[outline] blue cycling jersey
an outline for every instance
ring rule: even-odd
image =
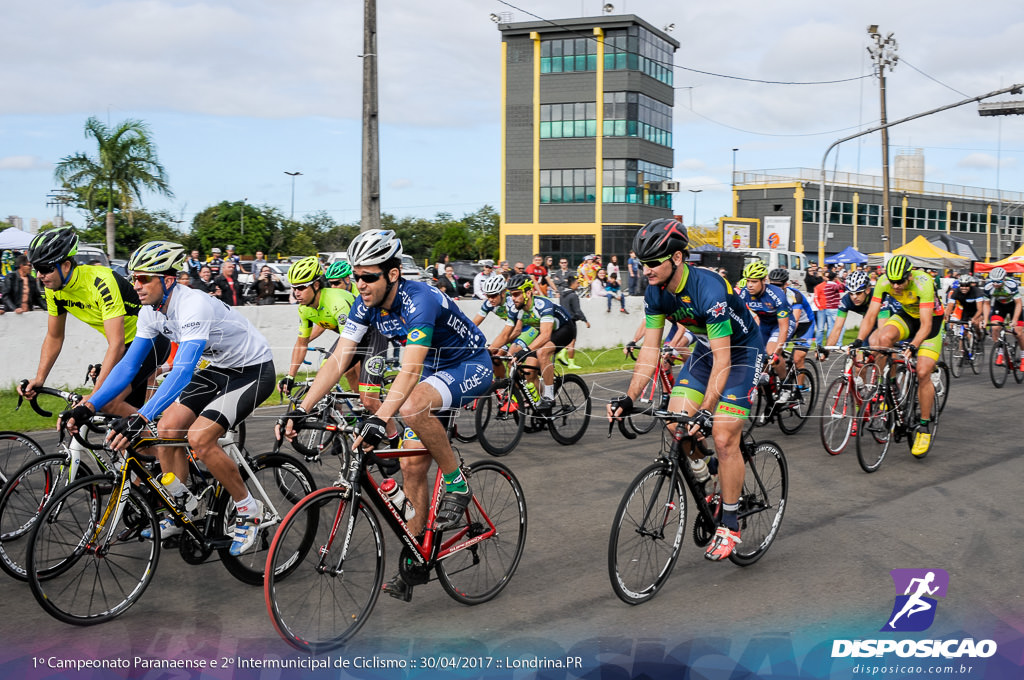
[[[521,310],[517,309],[510,299],[507,305],[508,316],[506,321],[507,325],[514,326],[516,322],[521,320],[524,327],[538,328],[540,324],[550,322],[554,324],[553,331],[572,321],[569,313],[562,307],[556,304],[549,299],[535,294],[531,303]]]
[[[753,313],[757,315],[762,327],[776,327],[781,319],[789,317],[791,313],[791,308],[785,292],[780,288],[771,284],[766,284],[761,294],[755,298],[746,287],[741,290],[739,295],[741,299]]]
[[[423,282],[400,279],[394,301],[389,309],[367,308],[361,297],[357,298],[346,321],[342,336],[358,343],[371,325],[384,337],[401,339],[405,344],[429,347],[424,366],[432,370],[456,366],[477,357],[486,348],[486,340],[482,332],[465,316],[454,302],[438,289]]]
[[[684,265],[685,269],[677,291],[653,285],[647,286],[644,297],[647,328],[664,328],[666,316],[682,324],[703,344],[708,344],[708,340],[723,337],[730,337],[732,346],[763,346],[757,325],[752,315],[730,284],[717,273]]]
[[[802,312],[801,317],[798,323],[806,323],[810,322],[813,325],[815,318],[814,311],[808,299],[801,291],[794,287],[790,286],[785,289],[788,302],[792,310],[799,308]]]

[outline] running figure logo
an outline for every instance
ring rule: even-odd
[[[946,597],[949,580],[949,573],[941,569],[895,569],[890,571],[897,594],[890,618],[881,631],[892,631],[915,632],[924,631],[932,625],[936,613],[937,601],[934,597]]]

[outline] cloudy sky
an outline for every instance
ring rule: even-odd
[[[88,115],[113,123],[136,117],[149,123],[176,196],[172,201],[149,195],[145,207],[169,210],[187,220],[213,202],[244,199],[290,211],[291,181],[284,171],[302,171],[295,183],[295,215],[326,209],[339,222],[359,219],[362,4],[356,0],[48,0],[44,2],[1,1],[5,28],[0,53],[0,214],[50,220],[54,210],[46,205],[56,161],[76,151],[95,153],[82,131]],[[1024,81],[1024,15],[1017,0],[987,0],[968,5],[950,0],[847,1],[737,0],[728,3],[613,0],[616,13],[633,13],[660,27],[673,23],[681,47],[675,54],[674,177],[697,194],[696,221],[706,223],[730,211],[728,184],[735,147],[738,170],[820,167],[825,149],[835,140],[878,123],[878,84],[871,74],[866,27],[874,23],[897,38],[901,61],[888,78],[890,121]],[[592,0],[448,0],[430,4],[378,0],[381,138],[382,208],[398,215],[462,214],[499,201],[499,33],[489,14],[509,13],[514,21],[597,15],[603,3]],[[973,104],[892,129],[891,146],[924,149],[927,181],[1024,192],[1024,117],[980,118]],[[827,165],[865,174],[881,174],[878,134],[842,145]],[[694,193],[676,196],[675,211],[692,220]],[[751,83],[845,81],[829,85]]]

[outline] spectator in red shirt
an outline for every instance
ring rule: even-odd
[[[547,270],[543,264],[543,256],[537,252],[533,257],[532,263],[526,267],[525,272],[532,277],[535,286],[541,291],[541,295],[546,297],[548,293]]]
[[[833,270],[825,273],[825,280],[814,288],[815,304],[818,310],[816,314],[817,318],[817,342],[819,346],[828,335],[836,321],[839,304],[842,295],[843,289],[836,279],[836,274]]]

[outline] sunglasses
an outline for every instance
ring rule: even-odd
[[[300,285],[293,284],[291,288],[295,291],[302,291],[308,288],[312,285],[312,283],[308,283],[306,284],[298,284]]]
[[[133,273],[130,278],[130,283],[139,283],[145,285],[150,283],[150,282],[158,277],[157,275],[149,274],[143,274]]]
[[[57,268],[53,265],[45,264],[38,264],[33,266],[37,272],[42,275],[47,275],[53,272]]]
[[[344,284],[342,280],[338,279],[336,280],[332,280],[328,282],[331,287],[342,287]]]
[[[640,262],[642,266],[652,269],[657,267],[672,257],[670,254],[665,256],[654,260],[641,260]]]
[[[353,274],[351,277],[357,281],[362,281],[368,283],[375,283],[384,276],[384,272],[377,272],[375,273]]]

